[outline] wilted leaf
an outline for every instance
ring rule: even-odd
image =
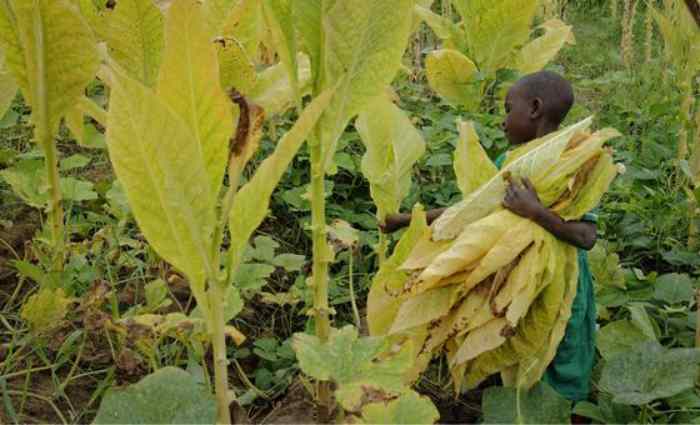
[[[649,342],[629,351],[620,354],[605,363],[600,382],[601,389],[613,395],[613,401],[617,403],[640,405],[652,402],[654,400],[673,396],[693,387],[698,371],[698,363],[700,359],[700,350],[684,348],[666,349],[656,342]]]
[[[330,100],[333,95],[333,91],[328,91],[319,96],[310,104],[304,110],[292,128],[278,143],[274,152],[260,164],[251,180],[239,190],[229,217],[229,228],[231,235],[230,252],[232,256],[231,263],[234,269],[239,263],[248,240],[253,232],[260,224],[267,214],[271,194],[299,149],[328,105]]]
[[[109,388],[103,399],[94,422],[96,424],[214,424],[216,415],[216,403],[214,397],[207,391],[205,386],[198,384],[194,377],[188,373],[180,369],[172,367],[165,367],[147,376],[137,383],[122,389]]]
[[[388,402],[381,402],[369,404],[362,408],[362,423],[369,424],[434,424],[440,417],[439,413],[428,397],[418,395],[415,391],[408,391],[400,396],[399,398]]]
[[[52,289],[42,288],[35,294],[28,298],[22,307],[21,312],[21,316],[23,320],[27,321],[33,332],[48,332],[60,324],[66,315],[68,306],[72,303],[71,299],[67,298],[62,288]]]
[[[569,423],[571,412],[571,402],[565,399],[554,390],[547,383],[541,382],[530,390],[518,390],[513,388],[495,387],[487,388],[483,395],[482,406],[484,417],[484,423],[491,424],[556,424]]]
[[[371,389],[399,393],[403,388],[402,375],[411,364],[410,351],[406,348],[388,358],[380,360],[380,356],[387,351],[389,345],[383,337],[370,337],[358,338],[358,330],[350,325],[342,329],[333,331],[327,343],[322,344],[318,338],[312,335],[296,333],[292,345],[299,361],[299,366],[305,374],[320,380],[332,380],[337,384],[336,397],[339,403],[347,410],[356,410],[359,406],[365,391]]]

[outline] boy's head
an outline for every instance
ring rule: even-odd
[[[508,92],[505,103],[506,116],[503,127],[509,142],[514,145],[523,144],[557,130],[565,118],[574,103],[574,95],[572,86],[569,82],[557,74],[549,71],[543,71],[531,74],[519,79]]]

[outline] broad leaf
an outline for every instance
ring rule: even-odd
[[[440,416],[438,411],[427,396],[421,396],[413,391],[408,391],[396,399],[386,402],[379,402],[366,405],[362,409],[362,423],[369,424],[432,424],[436,422]]]
[[[320,85],[320,69],[322,45],[321,38],[321,6],[322,0],[306,0],[304,1],[292,1],[292,14],[298,32],[303,45],[303,50],[309,57],[311,66],[312,86],[316,88]]]
[[[398,393],[404,389],[402,379],[403,373],[411,365],[410,352],[405,348],[388,358],[380,359],[381,355],[387,351],[389,345],[385,339],[380,337],[372,337],[358,338],[358,330],[350,325],[338,330],[333,330],[328,342],[324,344],[315,336],[299,333],[295,334],[292,346],[296,352],[300,367],[305,374],[320,380],[332,380],[337,384],[336,397],[339,403],[347,410],[355,410],[359,407],[365,392],[371,390]]]
[[[531,41],[522,48],[518,53],[515,68],[525,74],[533,73],[541,70],[552,60],[553,60],[566,43],[572,44],[575,42],[572,27],[557,19],[552,19],[544,23],[539,27],[545,31],[543,35]]]
[[[462,106],[469,110],[475,109],[480,104],[480,85],[476,78],[477,70],[476,66],[472,61],[457,50],[443,49],[431,52],[426,59],[426,74],[431,88],[448,102],[456,106]]]
[[[484,393],[482,403],[485,424],[556,424],[569,423],[571,412],[571,404],[548,385],[542,381],[529,391],[500,387],[489,387]]]
[[[457,125],[459,130],[460,135],[454,155],[454,168],[458,186],[462,192],[463,196],[467,196],[496,175],[498,170],[490,159],[481,144],[472,122],[467,122],[459,121]]]
[[[313,102],[307,106],[292,128],[279,142],[274,152],[261,163],[252,179],[244,186],[240,190],[236,196],[234,204],[229,217],[229,230],[231,234],[230,248],[232,269],[235,269],[239,262],[249,238],[267,214],[271,194],[299,149],[306,139],[324,110],[328,107],[330,101],[334,94],[332,90],[319,95]]]
[[[414,14],[425,22],[433,31],[437,36],[443,40],[447,40],[465,36],[460,31],[456,24],[447,18],[433,13],[429,8],[417,4],[414,8]]]
[[[599,331],[597,337],[597,346],[602,357],[607,360],[614,358],[614,357],[650,340],[650,337],[646,335],[643,331],[629,321],[625,320],[620,320],[608,324]]]
[[[189,126],[179,117],[148,88],[124,75],[114,73],[107,137],[109,152],[115,171],[125,190],[137,223],[152,246],[163,258],[185,273],[193,286],[196,295],[200,296],[206,274],[213,277],[210,258],[216,198],[209,183],[211,179],[207,171],[204,155]]]
[[[301,99],[299,88],[296,36],[293,18],[292,0],[263,0],[263,7],[264,15],[276,50],[282,63],[287,71],[293,97],[295,103],[301,105]]]
[[[413,125],[407,115],[385,96],[380,96],[374,101],[360,114],[356,123],[356,127],[367,150],[362,161],[362,171],[365,177],[369,180],[371,195],[377,207],[377,215],[380,221],[384,220],[387,214],[398,213],[401,202],[408,194],[410,189],[413,166],[425,151],[425,143],[420,133]]]
[[[657,399],[674,396],[693,387],[698,371],[698,363],[700,359],[700,351],[696,349],[666,349],[656,342],[649,342],[634,349],[623,353],[606,362],[601,378],[600,383],[602,390],[613,395],[613,402],[635,405],[647,404]]]
[[[16,0],[11,2],[14,7],[9,6],[10,2],[5,2],[0,9],[0,42],[5,53],[6,63],[22,91],[25,99],[32,108],[32,119],[38,139],[43,143],[52,141],[52,137],[57,133],[61,119],[82,94],[84,89],[94,76],[98,66],[97,45],[93,33],[75,8],[64,0]]]
[[[671,273],[660,276],[656,279],[654,294],[654,298],[669,304],[690,303],[695,292],[691,278],[686,274]]]
[[[164,25],[162,13],[153,1],[135,0],[120,0],[111,14],[106,39],[110,57],[116,61],[131,77],[149,86],[153,86],[156,82],[164,48]]]
[[[412,21],[413,0],[331,0],[322,2],[322,47],[321,87],[325,89],[337,87],[336,95],[321,119],[321,142],[323,147],[324,163],[327,169],[335,153],[336,143],[351,118],[361,112],[370,101],[382,93],[386,86],[390,84],[401,65],[401,60],[408,42]]]
[[[171,6],[168,12],[166,30],[166,46],[157,86],[158,95],[190,129],[190,134],[194,135],[193,142],[201,153],[209,179],[211,193],[217,195],[220,190],[228,157],[228,143],[233,134],[231,103],[219,84],[217,54],[215,47],[210,41],[200,6],[195,0],[176,0]]]
[[[530,35],[530,27],[535,16],[537,0],[456,0],[452,2],[463,19],[463,26],[466,32],[467,50],[481,72],[494,72],[507,64],[512,56],[514,49],[526,43]]]
[[[258,52],[261,41],[262,34],[265,29],[260,0],[238,0],[223,20],[221,30],[215,34],[218,38],[220,36],[226,39],[236,39],[243,47],[249,59],[254,60],[258,57]],[[223,0],[216,0],[220,2]]]
[[[253,58],[249,57],[244,47],[239,41],[234,38],[218,40],[218,56],[221,84],[222,88],[226,90],[234,89],[244,95],[249,95],[256,83],[257,77],[255,66]]]
[[[216,402],[213,395],[190,374],[180,369],[172,367],[165,367],[145,377],[137,383],[122,389],[114,388],[107,390],[93,423],[97,424],[214,424],[216,417]]]

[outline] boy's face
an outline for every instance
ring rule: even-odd
[[[537,124],[538,118],[537,107],[528,97],[523,88],[516,84],[509,91],[506,97],[505,104],[506,117],[502,125],[507,138],[512,145],[518,145],[526,143],[537,138]]]

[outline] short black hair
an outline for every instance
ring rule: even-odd
[[[523,89],[530,99],[538,98],[542,99],[543,103],[545,118],[550,122],[557,125],[561,124],[574,104],[574,93],[572,84],[557,73],[549,71],[542,71],[530,74],[521,78],[515,85]]]

